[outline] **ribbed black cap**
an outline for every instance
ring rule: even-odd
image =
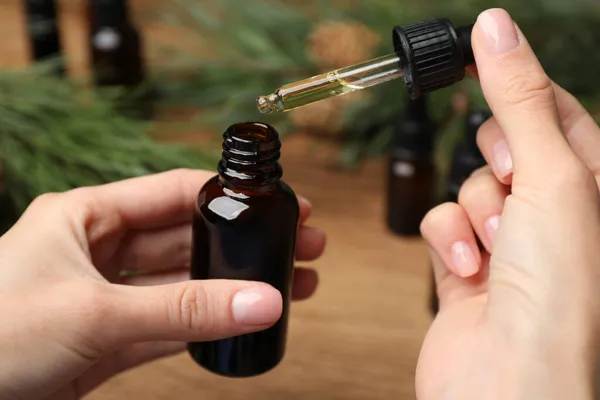
[[[449,86],[465,78],[465,67],[475,63],[471,43],[471,34],[473,25],[456,29],[450,21],[446,18],[418,23],[402,27],[398,26],[393,29],[393,42],[396,51],[404,55],[404,78],[410,98],[416,99],[423,93],[429,92]]]

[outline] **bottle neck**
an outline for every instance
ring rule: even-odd
[[[218,171],[222,185],[231,190],[246,195],[253,193],[267,193],[274,190],[283,175],[282,167],[279,162],[281,145],[278,133],[270,126],[260,123],[243,123],[230,126],[224,134],[222,158],[218,165]]]
[[[130,24],[130,18],[127,0],[88,0],[90,3],[90,7],[91,17],[96,25],[105,26],[128,25]]]
[[[56,19],[57,15],[56,6],[55,0],[26,0],[26,9],[27,13],[31,16],[42,16],[46,19]]]
[[[486,161],[478,148],[473,149],[463,141],[455,148],[452,159],[449,172],[446,179],[446,189],[448,198],[457,198],[460,188],[470,175],[478,169],[486,165]],[[447,200],[451,202],[455,200]]]
[[[414,100],[409,98],[407,99],[406,114],[406,118],[413,121],[429,121],[428,106],[428,101],[426,95],[422,95]]]
[[[34,41],[32,50],[36,59],[40,59],[49,56],[59,55],[60,51],[59,34],[58,30],[56,5],[54,0],[27,0],[26,7],[28,28],[31,39]]]
[[[467,116],[466,125],[466,131],[464,139],[465,146],[468,150],[477,155],[480,155],[480,151],[477,142],[477,136],[479,129],[487,119],[491,118],[491,113],[486,110],[470,110]]]
[[[396,126],[393,139],[393,145],[396,149],[400,148],[425,154],[433,151],[435,139],[436,126],[429,116],[427,101],[427,96],[424,95],[415,100],[408,99],[404,114]]]

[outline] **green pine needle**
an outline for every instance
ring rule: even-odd
[[[182,145],[161,143],[155,140],[148,134],[151,125],[122,116],[114,107],[113,93],[95,93],[67,80],[54,77],[47,65],[41,64],[29,69],[13,71],[0,71],[0,154],[3,188],[18,212],[22,212],[35,197],[48,192],[60,192],[78,187],[96,185],[181,167],[215,169],[215,155],[191,150]]]

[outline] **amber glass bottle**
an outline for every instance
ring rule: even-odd
[[[408,104],[406,114],[396,127],[388,168],[387,203],[387,223],[390,230],[398,235],[407,236],[419,235],[420,229],[420,223],[433,204],[434,200],[436,169],[433,158],[435,134],[435,126],[428,113],[426,96],[422,96],[416,100],[408,100]]]
[[[26,19],[30,44],[31,59],[35,62],[42,61],[56,57],[60,57],[62,52],[56,4],[55,0],[25,0]],[[66,75],[66,70],[61,59],[57,61],[56,73],[61,76]]]
[[[466,123],[466,130],[463,139],[456,147],[452,158],[452,162],[445,186],[445,191],[444,202],[458,202],[459,191],[462,185],[465,181],[473,172],[486,164],[486,162],[478,147],[476,139],[478,130],[481,126],[492,114],[486,110],[472,110],[467,114]],[[432,276],[429,306],[431,311],[434,315],[438,313],[439,307],[435,280]]]
[[[97,87],[119,87],[126,90],[126,94],[118,108],[128,115],[139,118],[148,119],[152,117],[154,94],[146,83],[146,68],[143,53],[143,44],[140,36],[130,18],[127,0],[88,0],[90,25],[90,57],[94,83]]]
[[[275,367],[283,359],[286,341],[296,239],[299,217],[299,206],[296,196],[290,187],[282,181],[282,168],[279,162],[281,144],[278,133],[270,126],[260,123],[243,123],[231,126],[224,134],[222,159],[218,167],[218,175],[209,180],[199,193],[194,217],[191,274],[191,279],[236,279],[266,282],[280,291],[283,297],[283,313],[281,319],[272,327],[264,331],[211,342],[188,344],[188,351],[198,364],[217,374],[233,377],[246,377],[261,374]]]

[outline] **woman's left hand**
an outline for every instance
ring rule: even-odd
[[[265,329],[275,323],[281,315],[282,300],[280,292],[263,283],[239,281],[190,281],[188,272],[191,238],[191,220],[198,191],[213,174],[205,171],[177,170],[171,172],[94,187],[76,189],[65,193],[44,195],[35,200],[12,229],[0,239],[0,399],[31,399],[48,397],[62,400],[79,398],[112,376],[148,361],[185,350],[185,342],[213,340]],[[297,260],[313,261],[323,253],[326,237],[321,229],[303,226],[311,212],[311,204],[300,197],[301,218],[297,246]],[[315,270],[298,268],[294,271],[294,299],[308,298],[316,289],[317,277]],[[141,274],[122,276],[122,270],[134,270]]]

